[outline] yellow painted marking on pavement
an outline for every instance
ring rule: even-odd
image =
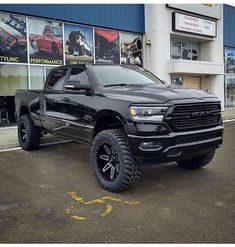
[[[84,202],[84,205],[94,204],[97,203],[98,204],[105,203],[105,201],[101,199],[97,198],[99,199],[91,200],[93,201]]]
[[[75,202],[79,202],[81,204],[86,206],[94,204],[106,204],[108,200],[109,201],[114,202],[119,202],[123,204],[132,205],[137,205],[141,203],[138,201],[133,201],[123,200],[119,198],[111,197],[106,196],[106,197],[97,198],[93,200],[87,201],[83,200],[85,199],[75,192],[68,192],[67,195],[72,198]],[[89,218],[85,216],[75,215],[74,214],[74,206],[72,205],[66,208],[65,209],[65,213],[72,216],[70,216],[70,217],[75,220],[81,221],[89,219]],[[105,205],[106,208],[105,211],[100,214],[100,216],[106,216],[110,214],[113,210],[113,206],[110,204]]]
[[[75,215],[70,217],[73,219],[79,221],[83,221],[87,219],[90,219],[84,216]]]
[[[102,200],[109,200],[113,201],[120,202],[123,200],[121,199],[110,197],[102,197]]]
[[[109,214],[113,211],[113,209],[112,205],[106,205],[106,211],[101,214],[101,216],[105,216]]]
[[[65,213],[68,214],[69,214],[73,211],[74,207],[72,204],[71,206],[70,206],[66,208],[65,209]]]
[[[81,197],[77,194],[75,193],[77,192],[71,192],[67,193],[72,199],[78,202],[82,202],[83,203],[84,202],[82,197]]]

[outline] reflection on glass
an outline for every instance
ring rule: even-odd
[[[172,41],[171,54],[172,59],[180,59],[181,57],[181,42],[177,41]]]
[[[44,84],[46,80],[46,78],[52,68],[53,67],[37,66],[30,66],[30,75],[31,89],[42,89]]]
[[[0,65],[0,127],[7,126],[15,123],[15,104],[14,97],[16,90],[21,89],[27,89],[27,66],[17,65]]]
[[[235,76],[233,76],[227,75],[226,78],[226,93],[227,97],[226,101],[227,103],[227,107],[235,107]]]
[[[174,59],[194,60],[199,60],[200,56],[200,43],[186,42],[176,40],[172,40],[171,43],[171,58]]]
[[[187,42],[186,44],[186,42],[182,42],[182,59],[189,60],[191,60],[191,43]]]
[[[16,90],[21,89],[27,89],[27,84],[28,86],[27,79],[27,66],[17,65],[0,65],[0,96],[4,96],[15,95]]]

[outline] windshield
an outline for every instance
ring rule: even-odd
[[[162,82],[156,77],[148,71],[140,67],[130,67],[118,66],[98,65],[94,65],[96,66],[92,66],[93,71],[94,71],[99,84],[104,85],[102,86],[131,85],[144,85],[158,83],[158,84],[162,84]]]
[[[61,27],[54,27],[56,26],[52,27],[53,33],[55,36],[61,37],[62,35],[62,31]]]

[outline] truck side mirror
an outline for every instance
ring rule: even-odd
[[[65,82],[64,86],[66,90],[73,90],[78,91],[82,90],[89,91],[91,90],[91,86],[89,85],[81,84],[81,82],[79,81],[73,80],[69,80]]]

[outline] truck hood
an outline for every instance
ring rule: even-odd
[[[152,84],[154,85],[140,86],[117,86],[113,87],[105,88],[103,93],[105,97],[112,98],[120,99],[130,101],[134,103],[166,103],[173,100],[181,100],[192,99],[201,100],[205,98],[213,98],[218,101],[217,97],[211,93],[204,91],[196,89],[189,88],[178,86],[163,84]]]

